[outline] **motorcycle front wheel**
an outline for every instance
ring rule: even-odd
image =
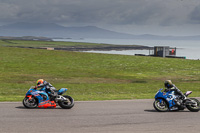
[[[192,112],[198,112],[200,109],[200,104],[199,100],[194,98],[191,98],[189,99],[193,101],[197,103],[196,104],[192,104],[186,105],[187,109],[191,111]]]
[[[67,109],[71,109],[74,105],[74,99],[71,97],[67,95],[62,96],[66,98],[66,100],[62,100],[58,101],[58,105],[62,108]]]
[[[162,100],[160,103],[160,99],[159,101],[158,99],[154,101],[153,105],[156,110],[160,112],[165,112],[169,110],[168,107],[167,103],[165,102],[167,101]]]
[[[24,107],[29,108],[35,108],[39,105],[38,104],[36,99],[32,97],[30,100],[29,97],[25,97],[22,102],[24,106]]]

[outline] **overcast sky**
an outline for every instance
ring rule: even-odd
[[[0,0],[0,25],[2,25],[17,22],[48,22],[60,24],[66,26],[87,26],[89,25],[111,30],[125,33],[138,34],[143,34],[168,35],[200,35],[200,0]]]

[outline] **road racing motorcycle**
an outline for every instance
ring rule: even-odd
[[[193,92],[191,91],[187,91],[184,95],[186,96],[186,99],[181,99],[181,96],[177,95],[176,96],[174,91],[170,91],[166,92],[167,91],[161,91],[164,89],[160,89],[156,94],[155,96],[155,100],[153,104],[154,108],[158,111],[160,112],[173,111],[184,110],[186,108],[191,111],[194,112],[198,112],[200,109],[200,101],[195,98],[187,98],[187,96],[191,94]]]
[[[34,86],[32,86],[27,92],[25,96],[25,97],[22,102],[25,107],[28,108],[37,108],[35,107],[44,108],[56,108],[56,104],[57,104],[62,108],[67,109],[71,109],[74,105],[74,99],[71,97],[67,95],[61,95],[67,91],[67,88],[62,88],[54,92],[58,94],[57,95],[56,97],[50,97],[45,91],[45,87],[38,90],[34,89]]]

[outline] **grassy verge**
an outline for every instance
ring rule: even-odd
[[[58,89],[64,87],[69,88],[67,93],[72,96],[76,100],[100,100],[123,99],[130,99],[153,98],[158,89],[163,87],[164,80],[171,79],[183,92],[191,89],[194,93],[190,96],[196,97],[200,96],[200,62],[197,60],[171,59],[166,58],[144,57],[120,55],[97,54],[76,52],[58,51],[51,51],[39,49],[29,49],[5,47],[0,46],[0,101],[21,101],[29,87],[36,84],[35,83],[37,79],[42,78],[51,83]]]

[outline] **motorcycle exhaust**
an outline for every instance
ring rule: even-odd
[[[59,95],[60,96],[58,96],[54,99],[57,101],[63,100],[61,101],[66,100],[68,100],[64,97]]]

